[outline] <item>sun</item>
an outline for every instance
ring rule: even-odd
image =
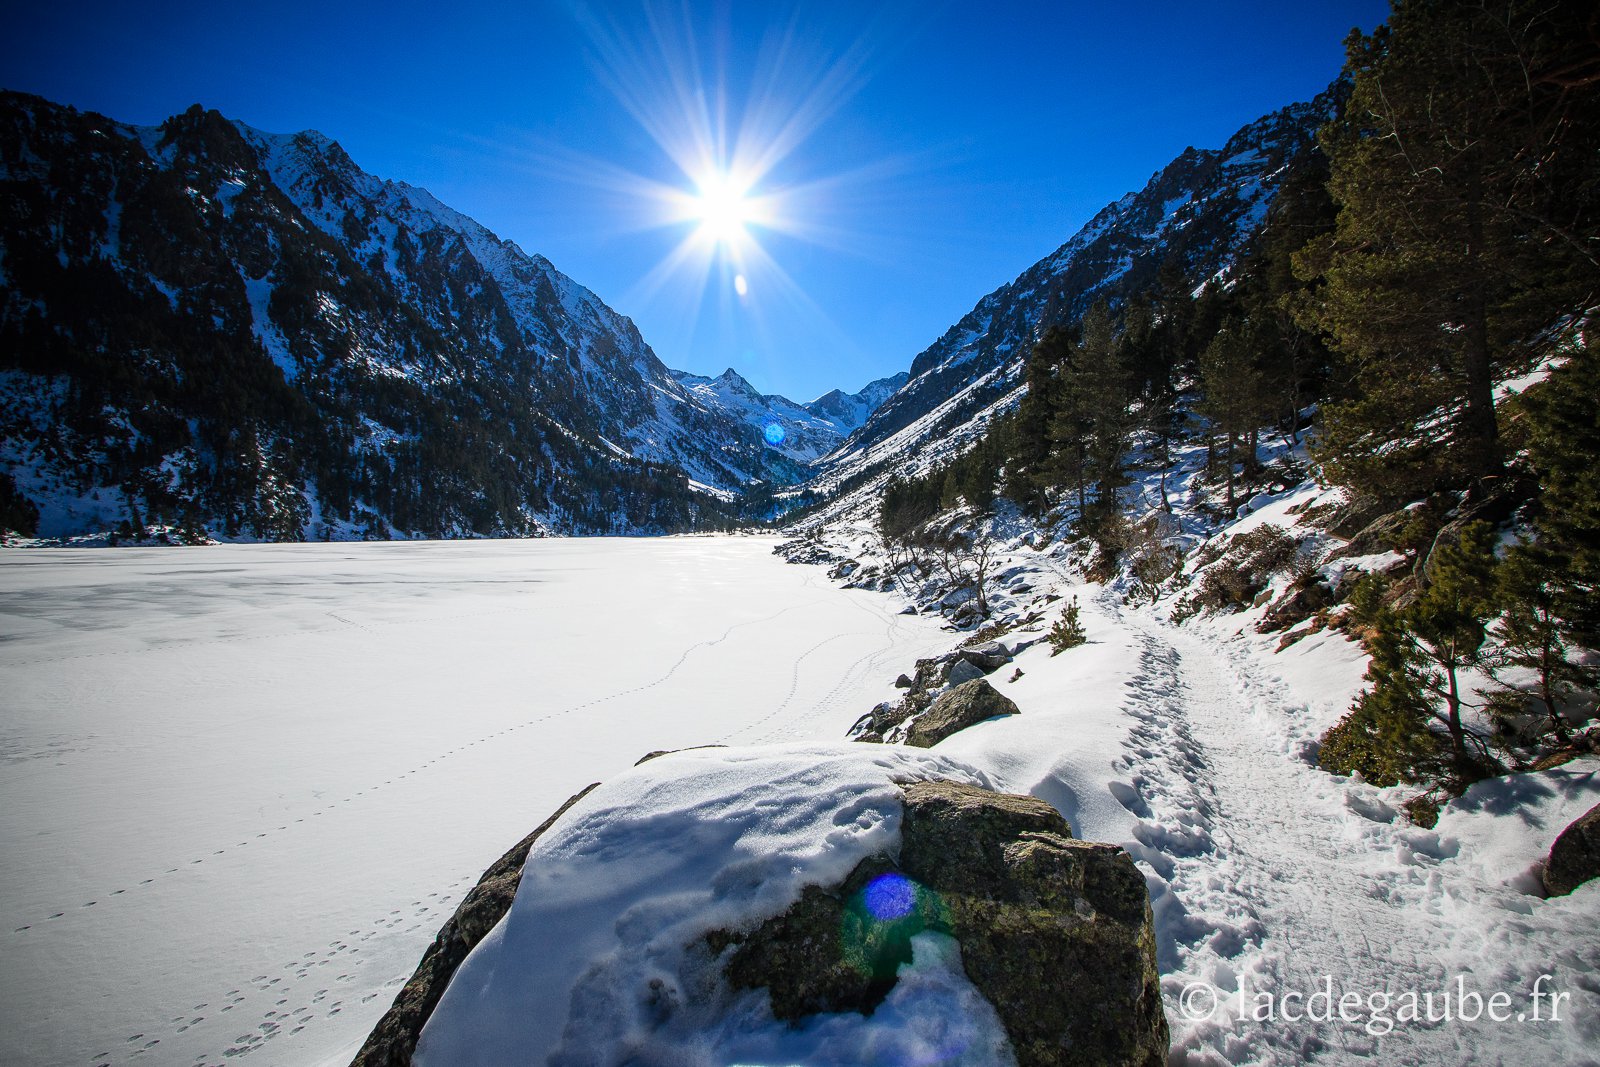
[[[859,238],[837,223],[839,205],[851,201],[853,186],[884,165],[872,162],[831,173],[806,160],[802,147],[864,83],[875,47],[868,35],[843,50],[815,48],[797,20],[769,26],[743,89],[730,83],[731,58],[723,52],[732,36],[718,19],[715,34],[690,18],[689,4],[642,0],[646,18],[637,30],[592,10],[579,19],[593,44],[596,75],[660,151],[648,176],[603,159],[575,154],[570,159],[572,179],[619,193],[618,218],[632,221],[621,228],[675,230],[661,257],[624,296],[643,305],[661,303],[668,291],[689,335],[694,335],[710,294],[715,293],[724,331],[745,330],[767,337],[764,310],[783,305],[811,321],[827,323],[829,318],[775,258],[800,241],[858,254]],[[709,54],[702,46],[708,39],[717,45]]]
[[[750,184],[729,172],[716,170],[695,181],[696,190],[691,199],[689,215],[698,223],[697,234],[706,244],[726,249],[736,249],[750,237],[748,226],[761,222],[760,201],[750,194]]]

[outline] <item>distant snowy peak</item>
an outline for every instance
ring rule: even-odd
[[[911,378],[909,372],[899,372],[894,375],[871,382],[856,393],[847,394],[835,389],[804,405],[806,409],[830,422],[846,435],[855,431],[891,396]]]
[[[1342,93],[1338,83],[1313,101],[1293,104],[1245,125],[1220,149],[1187,149],[1144,185],[1103,209],[1071,239],[1009,283],[984,296],[973,309],[912,361],[908,382],[878,404],[840,450],[827,458],[810,485],[824,492],[853,477],[856,495],[866,501],[892,473],[920,471],[972,443],[994,417],[1019,402],[1026,360],[1034,344],[1051,325],[1073,323],[1099,298],[1116,303],[1153,288],[1163,264],[1176,261],[1188,281],[1198,287],[1228,271],[1259,229],[1283,176],[1297,155],[1313,147],[1316,130],[1336,113]]]
[[[731,367],[716,377],[705,377],[682,371],[671,371],[674,380],[705,406],[725,412],[760,433],[770,449],[801,464],[812,465],[838,448],[881,404],[909,379],[905,372],[871,382],[853,395],[835,389],[808,403],[798,403],[778,394],[763,394]]]
[[[707,409],[722,412],[751,429],[772,450],[801,465],[809,465],[836,447],[846,436],[826,420],[811,413],[804,407],[782,396],[763,394],[730,367],[714,379],[678,370],[671,372],[675,380]]]

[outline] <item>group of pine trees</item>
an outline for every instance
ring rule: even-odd
[[[1586,5],[1530,0],[1396,0],[1386,26],[1347,40],[1346,102],[1312,149],[1294,160],[1250,255],[1196,296],[1180,262],[1168,262],[1152,292],[1045,329],[1026,365],[1027,396],[974,449],[923,476],[890,484],[879,517],[885,540],[909,542],[952,506],[986,511],[1000,494],[1034,515],[1070,515],[1086,537],[1114,524],[1134,445],[1153,469],[1166,468],[1179,438],[1203,437],[1224,515],[1268,477],[1258,459],[1261,433],[1296,437],[1315,411],[1314,455],[1323,473],[1372,515],[1426,501],[1416,514],[1432,517],[1414,572],[1403,581],[1365,583],[1354,609],[1373,656],[1369,690],[1325,741],[1324,765],[1379,781],[1428,780],[1455,786],[1500,765],[1469,724],[1468,671],[1523,678],[1491,698],[1511,718],[1538,704],[1553,739],[1566,737],[1560,706],[1586,684],[1576,650],[1600,648],[1600,358],[1590,314],[1600,301],[1600,18]],[[1517,402],[1496,404],[1495,383],[1558,348],[1566,362]],[[1488,525],[1460,521],[1461,514],[1521,519],[1525,541],[1507,551]]]

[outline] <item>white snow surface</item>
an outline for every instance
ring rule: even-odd
[[[946,757],[903,747],[834,743],[703,749],[659,757],[613,780],[579,802],[531,850],[512,910],[463,963],[424,1031],[416,1054],[421,1067],[547,1063],[554,1065],[795,1063],[1008,1063],[1008,1042],[993,1010],[967,981],[954,940],[934,934],[913,945],[912,975],[871,1018],[848,1012],[822,1017],[797,1030],[772,1018],[764,992],[728,993],[716,974],[720,964],[703,945],[707,932],[745,930],[794,904],[806,884],[836,885],[870,855],[898,851],[902,783],[933,778],[990,786],[987,778]]]
[[[864,709],[893,693],[889,682],[902,666],[949,644],[933,620],[900,615],[888,596],[833,588],[818,570],[782,564],[767,537],[699,537],[0,551],[0,1025],[6,1062],[33,1064],[346,1063],[444,921],[490,863],[584,785],[621,774],[647,751],[702,744],[837,740]],[[949,968],[918,962],[923,985],[948,985]]]
[[[775,915],[809,882],[828,882],[898,836],[895,781],[938,774],[1041,797],[1060,809],[1081,837],[1125,846],[1148,880],[1175,1064],[1600,1063],[1600,882],[1548,901],[1534,891],[1538,865],[1561,830],[1600,800],[1600,760],[1481,782],[1422,830],[1400,812],[1414,788],[1380,789],[1317,769],[1315,742],[1361,687],[1365,656],[1339,632],[1324,629],[1285,648],[1252,628],[1265,609],[1196,618],[1182,626],[1073,576],[1061,545],[1036,552],[1020,536],[1006,544],[997,603],[1021,612],[1047,593],[1078,596],[1090,642],[1056,656],[1037,643],[989,678],[1022,712],[974,726],[927,751],[833,743],[912,661],[956,640],[885,596],[829,589],[820,568],[779,565],[766,538],[432,543],[0,554],[0,685],[7,694],[0,751],[0,900],[7,918],[0,1024],[22,1063],[216,1062],[230,1052],[274,1063],[334,1063],[354,1050],[438,926],[485,866],[585,783],[606,779],[536,846],[514,909],[453,984],[422,1048],[425,1062],[708,1063],[1007,1062],[991,1016],[962,976],[954,943],[923,938],[893,995],[871,1019],[826,1015],[795,1031],[772,1024],[763,996],[730,994],[693,947],[706,930]],[[1507,996],[1506,1018],[1405,1019],[1405,996]],[[1232,529],[1292,519],[1306,492],[1260,500]],[[1357,998],[1344,1017],[1310,1013],[1323,989]],[[682,752],[629,769],[641,752],[711,743],[747,746]],[[1005,641],[1040,637],[1060,605]]]

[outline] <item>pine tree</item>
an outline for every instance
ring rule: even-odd
[[[1493,596],[1495,564],[1492,529],[1483,523],[1471,523],[1455,539],[1436,545],[1428,560],[1423,588],[1416,601],[1400,615],[1406,634],[1422,662],[1419,675],[1423,691],[1444,706],[1434,714],[1447,728],[1457,768],[1469,768],[1478,755],[1470,751],[1461,713],[1466,702],[1461,687],[1461,672],[1476,663],[1494,610]]]
[[[1503,464],[1491,384],[1509,350],[1590,301],[1600,279],[1592,242],[1600,140],[1600,63],[1584,53],[1594,47],[1583,5],[1510,0],[1463,4],[1445,0],[1397,0],[1387,27],[1347,41],[1352,94],[1343,120],[1325,129],[1321,142],[1332,164],[1330,187],[1339,205],[1336,232],[1301,253],[1300,272],[1327,282],[1313,317],[1354,370],[1356,395],[1328,410],[1324,455],[1330,474],[1383,495],[1402,498],[1438,483],[1495,475]],[[1414,427],[1436,409],[1445,412],[1445,426],[1396,449],[1394,427]]]
[[[1258,333],[1248,321],[1234,321],[1216,333],[1201,356],[1200,373],[1204,395],[1197,408],[1224,440],[1223,464],[1225,469],[1226,507],[1231,513],[1236,503],[1235,467],[1242,458],[1247,477],[1255,464],[1254,433],[1266,416],[1264,409],[1264,380],[1255,351]],[[1241,441],[1246,445],[1241,454]]]
[[[1383,602],[1381,586],[1373,580],[1363,581],[1352,594],[1356,623],[1366,629],[1365,646],[1371,658],[1366,677],[1370,684],[1343,720],[1324,735],[1318,762],[1336,773],[1357,773],[1379,785],[1441,777],[1458,784],[1481,777],[1494,763],[1464,722],[1463,670],[1476,664],[1494,608],[1492,602],[1494,563],[1491,528],[1476,522],[1434,548],[1427,565],[1423,588],[1409,605],[1398,609]],[[1432,725],[1443,726],[1443,739],[1433,732]]]
[[[1071,648],[1083,645],[1087,640],[1086,632],[1081,622],[1078,600],[1075,595],[1063,608],[1062,615],[1052,626],[1047,636],[1054,655]]]
[[[1563,635],[1564,625],[1559,613],[1560,593],[1557,583],[1562,561],[1532,542],[1523,542],[1510,550],[1497,568],[1497,600],[1504,610],[1491,631],[1497,643],[1486,665],[1496,677],[1507,668],[1523,669],[1534,674],[1536,695],[1545,708],[1546,722],[1558,740],[1565,740],[1569,732],[1559,711],[1565,699],[1586,680],[1584,671],[1572,661]],[[1510,699],[1514,711],[1520,710],[1521,690],[1508,684],[1499,696]]]
[[[1600,455],[1600,338],[1592,337],[1544,382],[1523,397],[1528,410],[1529,455],[1540,481],[1540,545],[1551,562],[1549,574],[1566,640],[1589,649],[1600,649],[1600,465],[1595,458]]]
[[[1108,305],[1100,300],[1087,312],[1082,323],[1083,335],[1072,378],[1072,386],[1080,395],[1080,405],[1086,416],[1089,439],[1087,450],[1089,476],[1096,486],[1097,502],[1103,511],[1114,510],[1116,492],[1124,482],[1123,461],[1128,451],[1131,425],[1127,414],[1130,397],[1129,378]]]
[[[1050,425],[1060,390],[1063,369],[1071,354],[1073,342],[1070,332],[1059,326],[1051,326],[1030,352],[1025,371],[1027,391],[1017,411],[1004,487],[1004,493],[1030,513],[1041,515],[1047,505],[1047,491],[1053,484],[1050,460],[1051,444]]]

